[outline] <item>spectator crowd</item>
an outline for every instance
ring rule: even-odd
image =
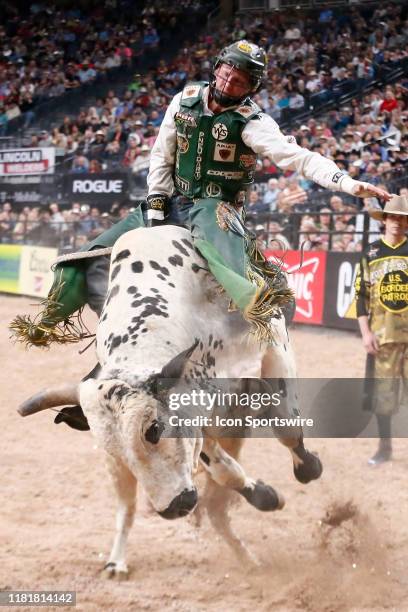
[[[47,2],[35,2],[22,8],[20,4],[6,0],[0,4],[0,128],[4,134],[7,123],[25,113],[27,126],[34,116],[33,111],[38,103],[63,95],[67,91],[92,83],[95,79],[124,64],[142,66],[147,57],[150,61],[158,56],[160,43],[164,46],[184,23],[186,10],[190,14],[203,9],[200,3],[190,0],[174,3],[164,0],[152,2],[124,0],[87,1],[85,10],[80,10],[81,3],[63,3],[68,8],[59,8],[58,4]]]
[[[58,127],[36,133],[26,144],[31,147],[55,146],[65,157],[65,168],[74,173],[99,173],[107,170],[128,169],[144,182],[148,171],[151,150],[170,99],[190,80],[208,80],[218,49],[244,36],[268,49],[268,75],[255,100],[263,110],[279,122],[288,109],[303,110],[316,95],[323,99],[333,93],[343,94],[378,78],[377,86],[368,93],[316,118],[311,117],[289,131],[299,144],[332,159],[353,178],[390,188],[404,171],[407,157],[408,78],[404,76],[391,86],[381,79],[408,57],[408,8],[406,4],[390,3],[374,8],[364,6],[322,10],[318,13],[284,12],[241,15],[228,24],[222,23],[188,43],[170,59],[159,58],[161,41],[169,38],[183,12],[198,9],[200,3],[185,0],[175,8],[162,2],[148,3],[135,14],[127,0],[115,0],[115,10],[99,6],[85,16],[78,10],[47,9],[40,4],[31,5],[27,19],[22,21],[17,11],[2,29],[3,59],[0,63],[0,99],[3,103],[3,116],[10,105],[15,104],[23,111],[23,99],[28,91],[32,101],[53,91],[54,77],[64,88],[77,87],[117,64],[127,62],[137,69],[124,94],[120,95],[112,89],[88,107],[66,116]],[[363,214],[354,200],[327,192],[322,199],[318,185],[289,173],[284,175],[266,158],[258,161],[255,177],[255,186],[248,199],[248,218],[260,241],[277,235],[284,245],[297,247],[303,240],[316,249],[360,250]],[[156,68],[143,72],[143,57],[154,50],[157,54]],[[126,21],[116,16],[124,9],[131,11]],[[365,200],[364,208],[379,204]],[[380,230],[372,226],[373,237]],[[12,5],[7,4],[9,13],[13,13]]]

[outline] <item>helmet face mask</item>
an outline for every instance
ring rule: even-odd
[[[248,74],[238,69],[234,66],[224,63],[219,63],[214,73],[211,93],[214,100],[223,107],[233,106],[241,103],[252,91],[252,84]]]
[[[260,88],[265,72],[266,64],[267,60],[265,51],[261,48],[244,40],[241,40],[230,45],[222,50],[216,60],[211,77],[210,88],[213,99],[222,106],[230,106],[241,103],[248,95],[256,93]],[[245,73],[249,78],[249,89],[240,97],[233,97],[225,95],[222,90],[216,89],[216,70],[225,63],[233,68]]]

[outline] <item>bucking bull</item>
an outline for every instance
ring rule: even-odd
[[[134,518],[137,481],[142,485],[154,510],[167,519],[183,517],[195,509],[198,499],[194,478],[198,463],[205,469],[207,480],[203,500],[213,526],[241,558],[252,559],[251,555],[232,529],[228,515],[226,490],[235,490],[260,511],[273,511],[284,507],[284,497],[270,486],[247,475],[238,460],[244,438],[217,437],[213,430],[185,426],[179,431],[161,416],[169,410],[168,396],[179,384],[203,379],[211,381],[215,378],[244,379],[246,385],[263,383],[262,378],[287,381],[279,410],[281,416],[296,412],[296,396],[293,381],[295,374],[294,361],[283,316],[272,320],[277,344],[267,348],[250,337],[248,325],[239,312],[228,312],[228,301],[189,239],[189,232],[181,227],[169,226],[134,230],[123,235],[114,246],[111,256],[110,281],[104,308],[99,321],[96,338],[99,367],[92,378],[40,392],[22,404],[19,409],[21,415],[26,416],[47,408],[72,404],[80,405],[99,444],[106,452],[107,460],[118,498],[117,529],[112,549],[105,570],[109,576],[127,576],[125,551],[128,534]],[[302,430],[298,428],[279,440],[290,449],[296,478],[303,484],[319,477],[323,468],[318,457],[304,448]]]

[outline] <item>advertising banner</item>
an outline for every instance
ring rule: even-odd
[[[357,330],[358,326],[356,318],[354,285],[358,269],[358,265],[361,257],[360,253],[327,252],[326,275],[325,300],[324,310],[323,324],[332,327],[342,329]]]
[[[43,148],[31,148],[11,150],[11,149],[0,150],[0,176],[27,175],[50,174],[54,172],[55,162],[55,147],[45,147]]]
[[[30,246],[23,246],[21,254],[19,276],[18,292],[24,295],[42,297],[46,297],[53,281],[53,273],[50,266],[55,262],[58,255],[58,250],[54,248],[50,248]]]
[[[95,173],[89,174],[70,174],[65,177],[65,194],[72,202],[97,203],[109,203],[116,200],[119,202],[128,196],[128,178],[126,173],[115,172],[99,174]]]
[[[19,293],[19,275],[20,259],[22,246],[18,245],[0,245],[0,291],[11,293]]]
[[[53,281],[53,273],[50,268],[52,264],[58,256],[58,250],[53,248],[16,245],[0,245],[0,292],[13,293],[37,297],[46,297]]]
[[[268,250],[263,253],[271,261],[282,262],[283,268],[288,274],[288,281],[290,286],[294,291],[296,298],[296,312],[293,321],[311,324],[322,324],[323,320],[324,296],[325,292],[326,252],[304,252],[302,266],[301,263],[301,253],[297,251],[280,252],[276,251]]]
[[[25,205],[34,204],[41,205],[50,197],[56,200],[57,192],[55,185],[55,175],[20,175],[16,176],[0,176],[0,203],[9,202],[13,204],[24,206]]]

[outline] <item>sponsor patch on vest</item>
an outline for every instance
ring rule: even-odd
[[[340,179],[344,176],[345,176],[345,174],[341,172],[337,172],[333,175],[332,180],[332,182],[336,184],[339,183]]]
[[[177,135],[177,146],[180,153],[187,153],[187,152],[189,148],[189,143],[187,139],[183,136]]]
[[[247,106],[241,106],[236,109],[235,108],[235,112],[245,117],[246,117],[253,113],[253,109],[251,107]]]
[[[217,123],[213,125],[212,130],[212,136],[217,140],[221,140],[221,141],[226,139],[228,135],[228,130],[225,124],[221,123]]]
[[[185,112],[180,111],[176,113],[174,118],[176,122],[183,123],[184,123],[192,127],[196,127],[197,123],[195,117]]]
[[[221,188],[218,184],[211,182],[206,187],[206,195],[209,197],[217,197],[221,195]]]
[[[233,144],[216,142],[214,152],[214,160],[216,161],[229,162],[233,162],[235,157],[236,148],[236,144]]]
[[[202,131],[200,131],[198,136],[197,151],[195,168],[195,172],[194,175],[196,180],[199,180],[201,177],[201,169],[203,157],[204,137],[205,133]]]
[[[244,177],[244,172],[234,171],[228,171],[212,170],[208,170],[207,174],[211,176],[219,176],[224,178],[228,180],[241,179]]]
[[[239,157],[239,165],[244,168],[246,169],[255,168],[257,159],[257,155],[247,154],[241,154]]]
[[[198,85],[189,85],[191,86],[186,86],[183,91],[182,98],[183,99],[189,98],[196,97],[199,95],[200,90],[200,86]]]
[[[178,187],[183,191],[189,191],[190,187],[190,182],[184,179],[177,175],[175,175],[175,182]]]

